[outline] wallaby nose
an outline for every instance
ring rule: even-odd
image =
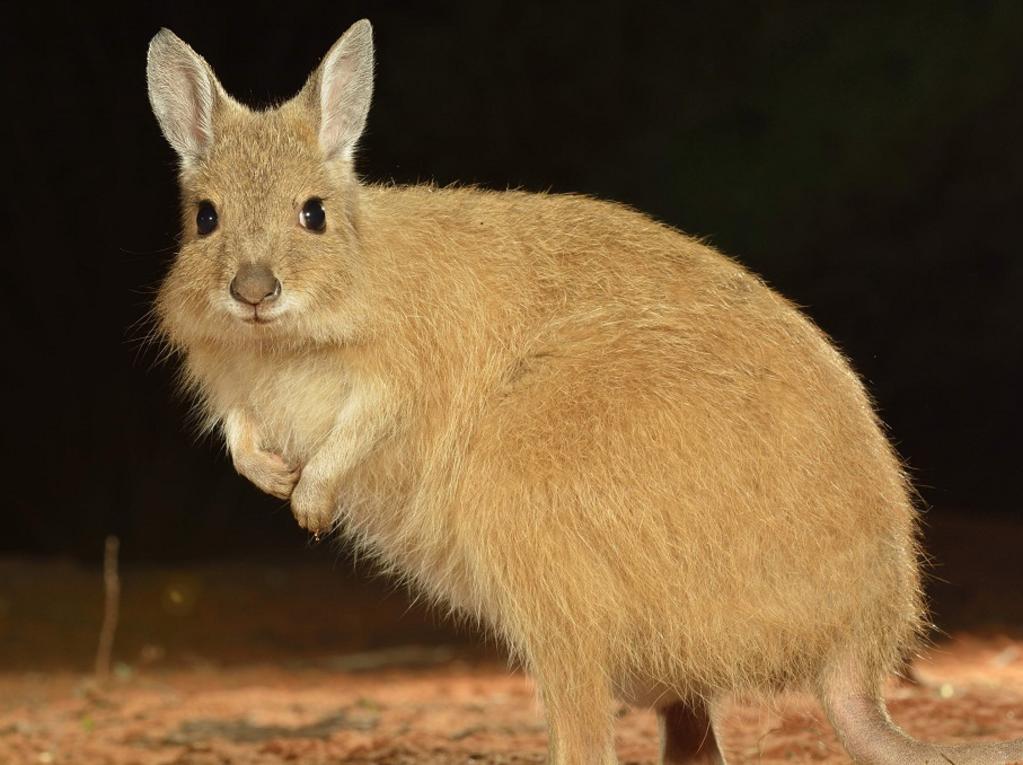
[[[268,267],[264,264],[244,263],[230,283],[229,289],[231,296],[237,301],[255,306],[271,302],[279,296],[281,291],[281,284]]]

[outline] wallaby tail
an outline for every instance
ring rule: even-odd
[[[824,689],[821,700],[844,746],[854,761],[863,765],[1006,765],[1012,763],[1023,763],[1023,739],[1004,742],[967,744],[930,744],[913,739],[892,722],[879,693],[866,692],[835,680]]]

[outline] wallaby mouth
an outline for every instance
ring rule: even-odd
[[[275,303],[254,305],[247,305],[232,301],[228,308],[228,312],[233,318],[246,325],[253,326],[265,326],[277,322],[286,311],[286,307]]]
[[[278,308],[283,289],[282,283],[266,263],[250,263],[241,264],[227,287],[235,312],[240,314],[239,318],[245,323],[255,325],[269,324],[275,320],[274,311]]]
[[[262,317],[255,313],[252,317],[241,319],[244,323],[252,325],[267,325],[273,323],[276,319],[270,318]]]

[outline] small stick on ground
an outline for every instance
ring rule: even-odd
[[[98,681],[104,681],[109,677],[113,644],[118,620],[120,588],[118,564],[119,539],[115,536],[111,535],[106,538],[104,558],[104,612],[95,662],[95,676]]]

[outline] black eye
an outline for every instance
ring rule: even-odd
[[[302,226],[308,230],[315,232],[320,232],[324,231],[326,222],[326,216],[321,198],[314,197],[307,200],[302,207],[299,216],[299,221]]]
[[[199,235],[204,236],[210,234],[216,229],[218,222],[218,216],[215,208],[210,201],[204,200],[199,203],[196,221],[197,231]]]

